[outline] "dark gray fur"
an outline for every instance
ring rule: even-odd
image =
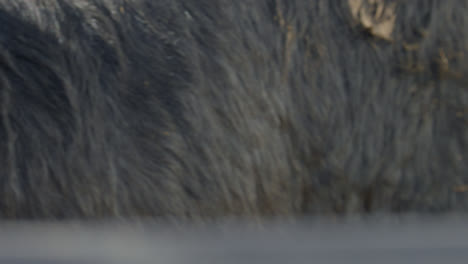
[[[226,216],[299,216],[307,214],[336,214],[386,212],[442,212],[468,209],[468,138],[468,16],[468,0],[394,0],[396,18],[391,40],[380,39],[354,19],[346,0],[95,0],[0,0],[0,217],[5,218],[90,218],[117,217],[208,218]]]

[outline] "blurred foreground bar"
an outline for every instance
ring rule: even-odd
[[[0,263],[26,264],[49,263],[55,264],[84,263],[96,264],[105,263],[151,263],[174,264],[190,263],[211,264],[233,264],[250,263],[269,264],[292,263],[344,263],[348,264],[405,263],[464,263],[468,263],[468,216],[460,216],[436,220],[416,218],[401,220],[382,218],[378,220],[352,220],[339,223],[326,221],[306,221],[294,224],[274,223],[260,227],[249,224],[217,224],[194,227],[183,226],[177,228],[151,224],[138,224],[106,223],[93,224],[73,223],[61,224],[39,223],[0,223]]]

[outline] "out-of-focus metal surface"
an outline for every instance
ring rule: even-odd
[[[57,263],[63,264],[76,263],[158,263],[171,264],[194,263],[206,264],[217,263],[235,264],[244,263],[275,264],[286,263],[354,263],[358,264],[393,263],[464,263],[468,263],[468,228],[467,217],[432,220],[414,219],[400,221],[389,220],[369,221],[347,221],[339,223],[330,223],[326,221],[306,221],[294,224],[277,223],[253,227],[248,224],[215,224],[202,227],[192,227],[188,225],[178,228],[149,224],[102,223],[94,225],[89,224],[5,223],[0,224],[0,263],[26,264]]]

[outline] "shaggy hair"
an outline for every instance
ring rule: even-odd
[[[225,216],[299,216],[309,214],[340,214],[377,212],[442,212],[468,209],[468,73],[466,53],[468,45],[468,0],[375,1],[361,0],[76,0],[0,0],[0,217],[5,219],[143,217],[203,219]]]

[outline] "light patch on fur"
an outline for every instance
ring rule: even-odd
[[[396,7],[396,3],[394,2],[389,4],[382,0],[348,0],[349,5],[353,18],[362,26],[375,37],[390,41],[392,40],[392,36],[394,29],[396,17],[395,11]]]

